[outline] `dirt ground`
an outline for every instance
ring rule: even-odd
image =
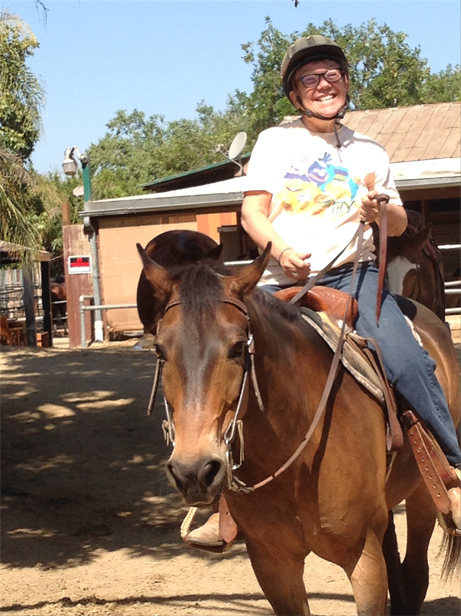
[[[164,477],[163,464],[168,455],[161,428],[163,412],[159,405],[150,419],[145,415],[155,360],[151,351],[133,351],[133,342],[105,345],[84,350],[8,348],[2,347],[2,499],[1,520],[1,612],[14,616],[96,616],[259,615],[273,613],[258,586],[241,540],[224,556],[201,553],[185,547],[179,536],[179,527],[186,510]],[[311,555],[307,560],[305,577],[312,614],[342,616],[356,613],[348,581],[340,569]],[[460,615],[460,575],[445,584],[440,579],[442,559],[437,557],[442,532],[437,528],[430,547],[431,574],[429,590],[422,614],[431,615]],[[395,514],[400,543],[405,535],[403,506]]]

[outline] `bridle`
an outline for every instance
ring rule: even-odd
[[[247,321],[244,366],[241,384],[236,406],[233,417],[222,436],[226,447],[227,487],[234,491],[252,491],[244,485],[233,473],[243,465],[244,457],[243,420],[239,418],[248,389],[250,376],[254,391],[260,410],[264,413],[264,406],[256,376],[254,361],[255,348],[253,335],[250,330],[250,319],[246,305],[238,299],[230,297],[224,297],[218,302],[231,305],[235,307],[244,314]],[[163,397],[166,419],[161,423],[167,445],[171,443],[175,447],[175,430],[173,413],[164,393]],[[148,405],[148,416],[152,413],[161,378],[165,359],[157,358],[156,366],[151,393]],[[167,304],[162,317],[157,324],[158,328],[164,316],[171,308],[181,305],[182,301],[178,299],[174,299]],[[238,437],[239,441],[239,462],[234,462],[232,448]]]

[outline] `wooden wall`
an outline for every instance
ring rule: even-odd
[[[185,229],[199,231],[208,235],[219,242],[218,228],[223,225],[235,224],[236,216],[234,212],[218,214],[200,214],[138,215],[100,218],[98,236],[102,303],[106,305],[136,303],[136,290],[141,268],[141,263],[136,247],[137,241],[144,246],[154,237],[166,231],[177,229]],[[110,331],[142,331],[142,325],[139,320],[136,308],[104,311],[107,316],[107,326]]]

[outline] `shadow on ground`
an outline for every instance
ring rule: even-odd
[[[67,351],[43,350],[5,350],[2,354],[1,458],[2,464],[2,561],[4,566],[46,568],[78,565],[91,561],[99,548],[109,551],[125,548],[135,555],[154,554],[157,560],[185,550],[177,532],[185,511],[181,500],[166,481],[163,465],[169,454],[161,428],[163,409],[159,403],[150,418],[146,412],[156,357],[150,351],[135,352],[129,347],[117,351],[107,349]],[[240,554],[243,548],[232,553]]]

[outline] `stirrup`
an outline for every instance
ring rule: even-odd
[[[197,507],[191,507],[188,512],[181,526],[180,533],[183,540],[186,544],[193,548],[216,553],[223,553],[231,548],[237,535],[237,527],[232,517],[228,508],[227,503],[223,495],[220,497],[219,510],[219,532],[223,542],[219,545],[209,545],[196,543],[189,539],[190,527],[198,509]]]

